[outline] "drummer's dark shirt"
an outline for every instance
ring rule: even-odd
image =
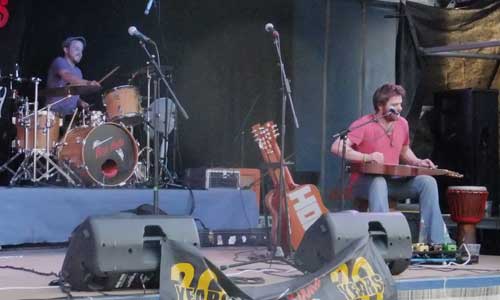
[[[47,88],[63,87],[69,83],[61,78],[58,74],[63,69],[67,70],[82,80],[83,76],[81,70],[77,66],[73,66],[63,57],[57,57],[52,63],[49,69],[47,77]],[[72,96],[56,104],[51,107],[52,110],[59,113],[63,115],[67,115],[72,114],[76,107],[78,102],[79,96]],[[56,101],[61,99],[61,97],[47,97],[47,101],[46,104],[54,103]]]

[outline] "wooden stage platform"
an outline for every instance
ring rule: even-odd
[[[412,266],[400,275],[395,277],[398,289],[398,296],[399,300],[412,299],[489,299],[500,299],[500,257],[492,256],[480,256],[479,263],[465,266]],[[66,248],[61,247],[57,248],[27,248],[3,249],[0,254],[0,299],[4,300],[33,299],[66,299],[67,295],[58,286],[49,286],[50,281],[57,279],[53,276],[44,276],[12,269],[4,266],[20,267],[47,273],[60,271],[65,254]],[[224,273],[235,282],[244,289],[257,286],[263,288],[267,285],[293,279],[303,274],[287,264],[276,263],[256,263],[240,267],[225,269]],[[264,247],[214,247],[201,249],[204,256],[218,266],[256,259],[265,257],[268,253]],[[81,299],[159,299],[158,290],[127,290],[101,293],[77,292],[71,292],[72,298]]]

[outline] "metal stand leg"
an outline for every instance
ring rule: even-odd
[[[44,150],[35,149],[31,151],[31,153],[27,154],[25,158],[19,167],[16,172],[11,172],[15,175],[11,178],[10,185],[14,185],[21,179],[26,179],[30,178],[33,183],[37,183],[42,181],[50,179],[53,175],[57,173],[61,175],[66,179],[68,183],[75,186],[77,184],[73,178],[54,161]],[[45,159],[45,163],[41,162],[41,159]],[[78,176],[72,172],[72,176],[73,175],[78,178]]]
[[[3,164],[0,167],[0,173],[1,173],[6,170],[10,172],[12,174],[10,175],[14,175],[16,171],[12,170],[9,166],[9,164],[13,162],[16,158],[23,154],[23,152],[19,152],[21,151],[18,152]]]

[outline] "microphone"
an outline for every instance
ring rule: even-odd
[[[145,15],[149,15],[149,13],[153,4],[154,0],[149,0],[146,6],[144,13]]]
[[[145,42],[153,42],[150,38],[141,33],[135,26],[130,26],[128,29],[129,36],[130,35],[136,37],[141,40]],[[152,1],[154,0],[150,0]]]
[[[390,107],[389,108],[387,113],[390,115],[390,114],[399,115],[399,114],[396,109],[396,108],[392,106]]]
[[[276,31],[273,24],[271,23],[267,23],[265,26],[265,31],[268,32],[272,33],[272,35],[276,38],[280,37],[279,36],[279,35],[278,31]]]

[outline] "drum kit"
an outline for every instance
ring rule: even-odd
[[[0,172],[7,171],[11,173],[10,185],[16,185],[22,180],[37,183],[42,181],[59,183],[63,180],[70,185],[77,186],[110,187],[131,184],[146,184],[150,183],[151,151],[150,138],[157,129],[164,140],[175,126],[176,108],[172,101],[166,98],[161,98],[151,101],[149,85],[148,90],[147,102],[143,110],[142,99],[138,88],[133,85],[124,85],[111,88],[102,94],[102,101],[105,111],[91,110],[79,110],[79,120],[75,121],[77,114],[76,110],[65,133],[61,134],[64,119],[50,109],[53,105],[75,95],[88,95],[98,93],[101,87],[92,85],[70,85],[59,88],[48,88],[38,92],[39,78],[28,80],[11,77],[0,79],[4,81],[26,81],[33,82],[35,86],[34,101],[18,96],[14,88],[12,98],[18,107],[12,118],[12,123],[16,128],[16,136],[12,142],[13,154],[0,168]],[[38,95],[63,98],[42,108],[38,108]],[[134,128],[140,126],[137,135],[147,136],[144,147],[140,148],[140,144],[134,136]],[[11,167],[21,157],[25,157],[17,168]],[[161,124],[156,130],[152,124]],[[164,156],[157,158],[166,160],[166,150]],[[163,144],[167,147],[168,138]],[[147,70],[148,80],[150,75]]]

